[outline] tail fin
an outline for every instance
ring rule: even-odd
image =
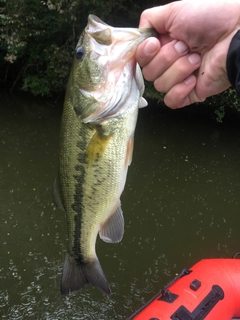
[[[64,263],[62,275],[61,286],[61,292],[64,296],[75,292],[83,288],[87,284],[91,284],[96,287],[98,287],[101,291],[107,295],[110,295],[111,293],[109,286],[100,264],[98,259],[93,260],[86,263],[82,263],[77,261],[74,257],[67,255]]]

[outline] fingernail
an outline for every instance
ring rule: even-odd
[[[195,81],[195,76],[191,75],[185,79],[184,82],[186,85],[190,85],[194,83]]]
[[[183,41],[179,41],[177,42],[176,42],[174,46],[175,50],[179,53],[183,53],[188,51],[188,47]]]
[[[188,60],[189,60],[191,64],[199,64],[199,63],[201,60],[200,56],[198,54],[194,53],[188,56]]]
[[[146,55],[150,55],[154,53],[157,47],[155,40],[153,40],[149,39],[143,49],[144,54]]]

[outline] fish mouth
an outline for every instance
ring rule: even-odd
[[[156,33],[154,29],[142,28],[114,28],[112,32],[112,37],[114,42],[114,46],[117,48],[114,51],[115,55],[118,51],[118,47],[122,46],[120,51],[119,49],[119,54],[118,61],[125,63],[130,60],[135,56],[136,50],[139,44],[148,38],[156,35]]]
[[[117,27],[113,27],[105,23],[101,19],[94,15],[89,15],[88,20],[88,24],[84,31],[98,44],[101,45],[111,46],[111,55],[114,55],[116,60],[120,61],[125,62],[133,57],[135,53],[137,46],[146,39],[150,37],[157,37],[157,33],[154,29],[148,28],[133,28]],[[121,55],[118,57],[116,56]]]
[[[147,37],[154,36],[152,37],[157,37],[157,33],[155,29],[151,28],[137,28],[117,27],[113,27],[109,25],[103,21],[98,17],[96,15],[90,14],[88,17],[88,24],[86,28],[91,34],[91,31],[100,31],[107,27],[113,28],[121,32],[124,32],[131,33],[136,36],[140,36],[141,35],[147,38]]]
[[[129,41],[139,37],[141,42],[142,41],[152,36],[153,37],[157,37],[157,33],[155,29],[151,28],[135,28],[117,27],[113,27],[104,22],[98,17],[92,14],[90,14],[88,18],[88,24],[85,30],[89,35],[94,36],[94,34],[96,34],[109,28],[111,29],[111,33],[113,33],[113,36],[121,40],[124,38],[125,41]]]

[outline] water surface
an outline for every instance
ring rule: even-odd
[[[14,97],[1,93],[0,118],[0,268],[0,315],[2,319],[57,319],[100,320],[125,319],[151,297],[185,267],[190,267],[202,258],[223,257],[230,257],[240,249],[239,227],[240,223],[239,205],[240,183],[240,130],[237,122],[227,122],[220,124],[186,110],[166,112],[164,108],[151,106],[141,110],[136,132],[134,154],[122,200],[126,226],[123,241],[119,244],[107,244],[98,239],[97,244],[97,253],[112,290],[112,296],[104,297],[96,288],[89,286],[75,295],[68,297],[61,297],[59,290],[61,272],[67,245],[67,228],[64,213],[54,208],[51,195],[52,183],[56,175],[58,158],[58,141],[60,122],[60,109],[54,108],[46,103],[22,96]]]

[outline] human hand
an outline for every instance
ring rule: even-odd
[[[229,45],[233,36],[240,27],[240,0],[234,0],[228,1],[226,0],[184,0],[171,3],[167,5],[152,8],[144,11],[141,16],[139,27],[150,27],[156,29],[159,34],[159,39],[153,38],[149,38],[139,45],[136,55],[137,62],[144,68],[141,69],[146,80],[154,82],[155,89],[166,94],[164,100],[165,104],[172,108],[177,108],[185,106],[195,102],[203,101],[208,97],[219,93],[227,89],[230,85],[227,75],[226,68],[226,59]]]

